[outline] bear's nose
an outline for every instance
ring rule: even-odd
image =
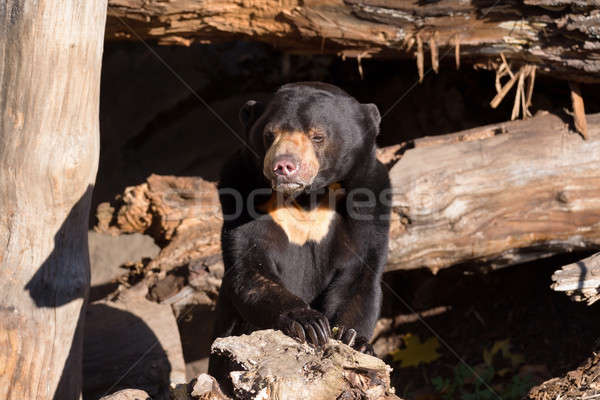
[[[289,159],[284,158],[275,162],[273,169],[275,175],[287,177],[292,176],[297,170],[297,165],[293,161]]]

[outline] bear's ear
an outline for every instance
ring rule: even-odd
[[[371,103],[367,104],[363,104],[361,105],[364,111],[366,117],[365,120],[368,121],[368,129],[373,132],[373,136],[377,136],[379,134],[379,130],[381,118],[378,108],[375,104]]]
[[[264,110],[264,103],[253,100],[248,100],[242,107],[239,112],[239,118],[245,129],[249,131],[250,128],[254,123],[260,116]]]

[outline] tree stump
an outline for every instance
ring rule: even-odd
[[[295,400],[338,399],[390,400],[399,399],[392,391],[389,375],[392,369],[378,358],[360,353],[342,343],[332,339],[321,349],[316,349],[292,339],[279,331],[263,330],[246,335],[216,339],[211,350],[216,362],[225,367],[221,371],[223,375],[214,377],[238,400],[278,399]]]

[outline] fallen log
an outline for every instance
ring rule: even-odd
[[[457,264],[475,263],[498,267],[515,264],[568,251],[600,249],[600,114],[588,115],[589,140],[584,140],[556,115],[540,115],[531,119],[491,125],[452,134],[418,139],[406,145],[399,145],[381,150],[378,155],[388,161],[393,188],[393,207],[388,270],[426,268],[436,271]],[[113,233],[144,232],[152,235],[164,247],[152,263],[152,268],[168,271],[178,266],[195,265],[199,273],[208,273],[217,279],[222,270],[219,243],[221,221],[216,186],[199,178],[151,175],[146,184],[128,188],[115,206],[100,205],[98,230]]]
[[[192,43],[242,39],[267,42],[287,52],[320,54],[326,53],[361,58],[374,56],[417,59],[421,76],[425,58],[430,59],[431,66],[437,72],[440,59],[450,55],[459,67],[460,63],[492,68],[498,67],[500,54],[504,53],[508,60],[518,65],[533,64],[541,72],[565,79],[586,82],[600,82],[600,37],[597,30],[600,19],[599,2],[575,0],[527,0],[523,2],[501,2],[493,1],[465,2],[450,0],[431,2],[397,2],[386,0],[329,0],[297,1],[264,0],[251,2],[224,0],[205,2],[189,0],[109,0],[107,40],[157,39],[159,43],[188,45]]]
[[[572,299],[579,302],[585,301],[589,306],[600,299],[600,252],[589,257],[574,263],[563,266],[552,275],[553,284],[551,286],[552,290],[564,292]]]
[[[380,359],[360,353],[346,345],[333,339],[321,349],[316,349],[306,344],[302,344],[278,331],[265,330],[246,335],[216,339],[212,346],[211,351],[219,365],[226,366],[216,378],[224,389],[232,394],[234,399],[283,399],[292,400],[329,399],[400,400],[391,388],[389,375],[392,369]]]
[[[545,115],[522,121],[503,123],[415,142],[415,148],[406,152],[390,171],[394,195],[394,215],[399,218],[392,221],[389,263],[389,269],[406,269],[424,267],[434,270],[461,263],[481,263],[497,267],[515,264],[564,252],[600,248],[600,114],[588,115],[589,140],[585,141],[557,116]],[[476,137],[483,139],[464,141],[459,140]]]

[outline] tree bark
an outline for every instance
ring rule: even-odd
[[[516,64],[534,64],[541,73],[550,73],[558,77],[586,82],[600,82],[600,40],[597,29],[600,20],[599,1],[563,0],[535,0],[500,2],[492,1],[465,2],[453,0],[430,2],[417,2],[381,0],[268,0],[250,1],[220,0],[207,2],[190,0],[109,0],[107,38],[123,40],[158,39],[159,43],[188,45],[195,41],[199,42],[245,39],[267,42],[285,51],[296,53],[339,54],[358,58],[375,56],[413,58],[429,63],[435,71],[441,58],[455,59],[457,67],[460,63],[495,68],[501,52]]]
[[[600,248],[600,114],[588,115],[590,140],[584,140],[556,115],[541,115],[531,119],[491,125],[448,135],[421,138],[409,143],[382,149],[377,153],[381,160],[393,165],[390,172],[393,189],[393,203],[388,270],[424,268],[436,270],[458,264],[477,263],[498,267],[515,264],[568,251]],[[99,230],[114,232],[145,232],[151,234],[165,247],[151,263],[149,267],[167,270],[184,265],[211,265],[219,263],[220,210],[215,185],[199,178],[152,175],[146,184],[128,188],[115,215],[106,205],[99,206]]]
[[[83,320],[83,308],[89,287],[89,263],[87,239],[87,224],[91,193],[96,174],[99,150],[98,119],[100,71],[106,13],[106,0],[80,2],[71,0],[39,1],[10,0],[0,3],[0,145],[0,319],[0,399],[75,399],[80,397]]]

